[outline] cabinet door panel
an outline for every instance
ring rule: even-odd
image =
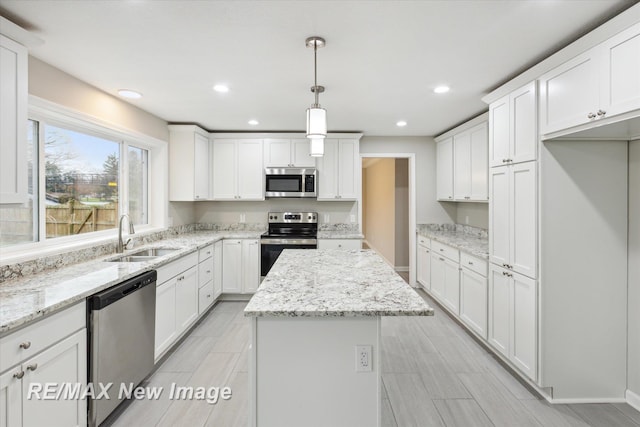
[[[509,159],[510,133],[510,122],[509,97],[508,95],[491,104],[489,110],[489,165],[492,167],[497,166],[501,166],[505,164],[504,160]]]
[[[537,162],[528,162],[511,166],[511,197],[512,201],[510,209],[511,213],[509,222],[511,226],[510,235],[511,235],[509,264],[513,266],[515,272],[534,278],[536,277],[537,255],[537,205],[536,201],[537,175]]]
[[[264,167],[286,167],[291,165],[291,143],[289,139],[266,139],[264,142]]]
[[[323,157],[318,157],[317,160],[318,183],[317,188],[318,200],[335,200],[338,195],[338,139],[326,138],[324,144],[325,153]]]
[[[432,295],[442,302],[444,301],[445,285],[446,276],[445,263],[445,258],[436,255],[432,253],[431,256],[431,291]]]
[[[338,163],[339,167],[338,176],[338,190],[340,199],[349,200],[356,200],[358,197],[358,185],[359,181],[358,177],[361,172],[359,160],[359,144],[357,140],[339,140],[339,152]]]
[[[604,43],[602,47],[604,57],[602,63],[602,107],[608,116],[624,113],[640,108],[640,24],[636,24]]]
[[[238,142],[238,196],[243,200],[264,200],[264,181],[263,158],[263,145],[262,140],[242,140]]]
[[[244,240],[242,243],[242,267],[243,293],[254,293],[258,288],[260,281],[260,245],[258,240],[252,239],[250,240]]]
[[[510,240],[509,219],[509,205],[510,201],[509,192],[509,166],[494,168],[490,169],[490,193],[489,216],[489,243],[490,261],[496,264],[500,265],[507,264],[509,257],[509,244]]]
[[[310,143],[309,139],[293,139],[291,142],[292,157],[292,161],[295,167],[316,167],[316,158],[310,156]]]
[[[453,200],[453,178],[454,174],[453,157],[453,138],[448,138],[448,139],[438,142],[437,147],[437,200]]]
[[[156,305],[155,328],[155,352],[154,356],[156,359],[172,344],[176,337],[175,297],[175,277],[156,287]]]
[[[462,268],[460,275],[460,317],[468,326],[485,339],[487,338],[487,278],[465,268]]]
[[[537,348],[536,344],[537,332],[537,314],[536,281],[529,278],[515,274],[512,281],[513,291],[513,331],[511,356],[511,360],[528,376],[535,381],[536,379],[537,366],[536,362],[537,358]]]
[[[180,334],[185,330],[196,320],[198,313],[198,296],[197,267],[193,267],[179,275],[176,281],[175,302],[176,310],[176,323],[177,333]]]
[[[454,200],[469,200],[471,193],[471,170],[472,166],[471,161],[471,132],[464,132],[453,137],[454,163],[453,169],[455,174],[454,179]]]
[[[240,293],[242,290],[241,276],[242,250],[241,240],[223,240],[223,253],[222,288],[224,293]]]
[[[417,279],[420,284],[427,289],[430,289],[430,278],[431,270],[430,266],[431,262],[430,251],[426,246],[418,245],[417,256],[418,254],[417,265]]]
[[[237,174],[236,145],[234,140],[217,140],[213,142],[213,199],[218,200],[234,200],[237,193]]]
[[[22,426],[22,381],[13,376],[23,370],[22,366],[18,365],[0,375],[0,427]]]
[[[210,177],[209,153],[209,139],[199,134],[195,134],[194,147],[194,175],[194,198],[197,200],[206,200],[210,198],[210,193],[209,195],[211,176]],[[190,171],[185,171],[185,173],[190,173]]]
[[[454,314],[459,315],[459,305],[460,291],[459,286],[460,282],[459,271],[459,267],[458,263],[446,259],[444,263],[445,265],[445,278],[444,301],[445,304]]]
[[[213,284],[214,290],[214,299],[218,297],[222,293],[223,273],[223,245],[222,241],[219,241],[214,244],[214,252],[213,256],[214,264],[213,266],[214,270]]]
[[[487,201],[488,197],[488,144],[487,123],[484,123],[470,130],[470,146],[471,150],[470,155],[471,162],[470,200],[475,201]]]
[[[536,149],[538,137],[537,132],[537,107],[536,82],[533,82],[510,95],[510,102],[511,112],[510,116],[511,124],[511,140],[509,156],[513,163],[517,163],[534,160],[536,159]]]
[[[86,399],[61,399],[57,400],[33,399],[26,399],[30,383],[44,384],[48,383],[61,384],[67,383],[76,384],[86,384],[86,329],[82,329],[64,340],[42,352],[22,364],[25,374],[23,378],[23,398],[22,402],[23,416],[23,426],[49,426],[53,425],[68,426],[84,426],[87,420]],[[27,368],[30,366],[36,366],[33,370]]]
[[[510,352],[509,347],[511,336],[510,318],[511,304],[510,284],[511,280],[504,274],[505,270],[491,265],[489,275],[489,294],[488,317],[488,340],[491,345],[505,356],[509,357]]]
[[[596,113],[599,107],[598,71],[593,49],[565,63],[544,75],[540,79],[541,104],[540,108],[541,114],[540,125],[542,134],[546,134],[589,122],[588,114]]]

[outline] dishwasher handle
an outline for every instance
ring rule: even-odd
[[[93,295],[88,298],[89,309],[93,311],[102,309],[110,305],[132,293],[146,286],[156,282],[157,278],[157,272],[152,270],[136,276]]]

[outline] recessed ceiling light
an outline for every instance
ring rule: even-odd
[[[229,91],[229,87],[223,84],[217,84],[213,86],[214,91],[221,93],[226,93]]]
[[[399,121],[395,124],[399,127],[403,127],[407,125],[407,122],[405,121]]]
[[[132,90],[126,89],[121,89],[117,91],[119,95],[125,98],[134,99],[140,99],[142,96],[142,94],[138,92]]]
[[[252,126],[255,126],[259,124],[259,121],[258,121],[254,119],[248,121],[248,124]]]
[[[451,89],[447,86],[439,86],[434,89],[434,93],[440,94],[448,92]]]

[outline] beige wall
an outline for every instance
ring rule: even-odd
[[[395,159],[395,268],[405,269],[409,267],[409,259],[410,255],[409,246],[409,202],[408,179],[408,159],[403,158],[401,159]]]
[[[415,153],[416,205],[416,223],[454,223],[456,219],[456,206],[452,203],[440,203],[436,201],[436,143],[432,137],[365,136],[360,141],[360,154],[389,153]]]
[[[457,212],[456,223],[461,224],[465,224],[484,229],[488,229],[488,203],[458,203]]]
[[[382,158],[377,160],[368,167],[364,169],[366,186],[363,190],[363,208],[367,213],[366,231],[365,238],[370,247],[387,260],[388,264],[395,265],[395,158]]]
[[[628,253],[628,370],[628,389],[640,397],[640,140],[629,142],[629,204]]]

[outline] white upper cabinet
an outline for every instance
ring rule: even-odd
[[[454,136],[453,144],[454,148],[454,199],[457,201],[481,201],[486,202],[488,197],[488,187],[487,176],[488,170],[487,149],[487,123],[485,122],[458,135]]]
[[[208,133],[197,126],[189,125],[170,125],[169,160],[170,201],[211,200],[210,192],[211,186],[211,167],[210,144]]]
[[[359,146],[359,140],[355,139],[339,139],[327,138],[325,141],[325,148],[324,157],[317,157],[318,183],[317,191],[318,195],[317,200],[357,200],[359,191],[358,190],[360,169]]]
[[[212,196],[213,200],[264,200],[263,140],[259,139],[242,139],[238,140],[226,139],[215,139],[213,143],[213,187]]]
[[[453,136],[437,143],[437,168],[437,200],[448,201],[453,201],[453,176],[454,172],[453,153]]]
[[[640,23],[620,33],[602,44],[601,48],[603,59],[601,68],[602,72],[601,83],[601,106],[608,116],[615,115],[638,109],[640,109]]]
[[[561,131],[572,127],[602,120],[617,115],[640,109],[640,24],[636,24],[606,41],[545,74],[540,79],[540,130],[543,135]]]
[[[310,143],[308,139],[304,138],[298,139],[265,139],[264,144],[264,167],[316,167],[315,158],[310,156]]]
[[[0,34],[0,153],[0,204],[21,204],[27,202],[27,167],[26,156],[28,81],[27,61],[28,55],[27,48],[7,37]]]
[[[532,82],[496,101],[490,105],[489,132],[489,164],[491,167],[536,160],[537,130],[537,105],[536,82]]]

